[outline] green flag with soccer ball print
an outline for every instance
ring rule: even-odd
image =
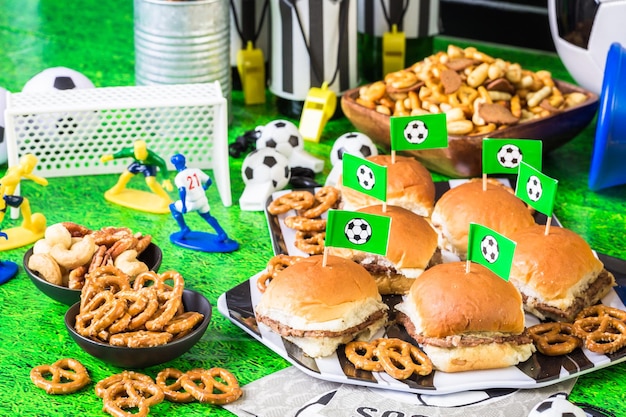
[[[385,256],[387,252],[391,221],[391,217],[359,212],[338,210],[328,210],[325,243],[325,247],[338,247],[352,249]]]
[[[542,173],[536,169],[522,161],[519,168],[515,194],[522,200],[534,209],[550,218],[553,213],[556,192],[558,181]]]
[[[517,174],[519,169],[519,165],[522,160],[540,171],[542,168],[542,141],[529,139],[489,138],[485,138],[482,142],[482,170],[483,174]]]
[[[497,275],[508,281],[516,245],[515,242],[487,227],[476,223],[470,223],[468,239],[468,249],[467,260],[478,263],[488,268]]]
[[[414,150],[419,150],[441,148],[446,148],[448,145],[448,137],[446,117],[445,113],[429,114],[410,116],[395,116],[390,118],[390,130],[391,148],[393,151]]]
[[[343,155],[342,170],[342,185],[363,193],[386,203],[387,195],[387,167],[372,162],[368,160],[351,154],[346,153]]]

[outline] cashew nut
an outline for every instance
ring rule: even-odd
[[[55,261],[61,266],[69,270],[73,269],[86,264],[91,260],[96,248],[94,239],[92,235],[87,235],[69,247],[69,249],[60,244],[54,245],[51,249],[50,254]]]
[[[59,244],[66,249],[70,249],[71,243],[72,235],[61,223],[57,223],[47,227],[44,233],[44,238],[48,244],[52,247]]]
[[[135,277],[141,273],[150,270],[145,263],[138,260],[137,259],[138,254],[136,250],[131,249],[125,251],[118,255],[114,262],[114,266],[116,267],[126,274],[131,277]]]
[[[63,284],[62,273],[60,267],[50,255],[43,253],[34,254],[34,253],[29,257],[28,264],[28,268],[37,273],[45,280],[51,283],[59,286]]]

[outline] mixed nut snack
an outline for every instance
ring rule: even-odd
[[[447,114],[448,134],[453,135],[477,135],[491,132],[511,125],[549,116],[585,102],[589,97],[581,92],[564,92],[558,87],[549,71],[542,70],[534,72],[523,68],[519,64],[492,57],[472,47],[462,48],[450,44],[446,51],[433,54],[405,69],[385,75],[385,79],[361,87],[356,102],[365,107],[390,116],[403,116],[442,112]]]

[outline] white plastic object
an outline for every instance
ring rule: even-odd
[[[34,173],[47,178],[55,177],[122,173],[131,161],[123,158],[105,163],[100,162],[100,156],[114,153],[125,147],[132,147],[135,140],[146,140],[149,149],[165,160],[169,170],[175,170],[169,159],[176,153],[184,154],[189,167],[213,170],[212,176],[225,207],[232,206],[227,138],[228,118],[227,100],[223,96],[219,81],[209,83],[112,87],[64,90],[30,93],[8,93],[5,126],[9,166],[16,165],[23,154],[33,153],[39,161]]]
[[[252,151],[247,155],[242,164],[242,177],[245,184],[244,190],[239,200],[240,210],[247,211],[263,211],[268,198],[275,191],[283,189],[288,185],[291,175],[288,158],[273,148],[261,148]]]

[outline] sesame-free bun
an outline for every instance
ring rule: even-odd
[[[380,293],[385,294],[405,294],[409,289],[414,279],[422,273],[429,265],[437,249],[437,234],[425,218],[399,206],[387,205],[384,212],[382,204],[359,208],[357,212],[386,216],[391,218],[387,253],[385,256],[368,253],[353,249],[330,247],[328,250],[330,254],[353,260],[363,265],[375,279]]]
[[[267,287],[255,309],[257,320],[269,326],[272,330],[301,347],[304,352],[313,358],[331,355],[339,345],[361,337],[366,339],[370,337],[386,323],[388,306],[383,303],[373,278],[365,269],[353,261],[329,255],[324,267],[322,255],[315,255],[301,260],[281,271]]]
[[[422,336],[441,338],[465,333],[486,332],[520,333],[524,330],[525,320],[521,296],[513,284],[504,280],[487,268],[477,263],[471,263],[468,273],[465,262],[451,262],[434,266],[422,274],[413,284],[407,297],[407,303],[412,303],[419,318]]]
[[[445,192],[435,205],[431,218],[432,224],[438,234],[439,247],[456,255],[462,260],[466,259],[467,251],[469,226],[471,222],[481,224],[509,238],[514,231],[536,224],[533,217],[524,202],[502,185],[487,182],[486,190],[483,190],[483,183],[479,180],[474,180],[459,185]]]
[[[510,280],[526,298],[525,303],[527,310],[543,319],[548,318],[560,321],[572,321],[577,312],[586,306],[594,304],[604,297],[615,284],[614,277],[604,269],[603,263],[595,256],[590,246],[581,236],[569,229],[554,226],[549,228],[549,234],[545,234],[545,226],[536,225],[528,228],[521,229],[512,234],[511,238],[517,243],[510,275]]]
[[[429,217],[434,207],[435,187],[430,173],[416,158],[401,156],[396,156],[393,165],[391,155],[377,155],[366,158],[371,162],[387,167],[387,203],[405,208],[421,216]],[[342,187],[340,178],[338,186],[341,190],[343,209],[348,210],[356,210],[363,207],[379,204],[380,201],[348,187]]]
[[[439,371],[451,372],[508,367],[527,360],[536,349],[525,331],[525,319],[521,296],[514,286],[480,264],[471,263],[468,273],[465,262],[450,262],[431,267],[415,280],[405,300],[397,305],[399,322],[403,324],[411,336],[417,341]]]

